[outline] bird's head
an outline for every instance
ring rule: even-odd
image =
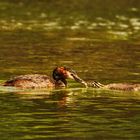
[[[78,76],[75,71],[69,68],[63,67],[56,67],[53,72],[53,79],[57,81],[62,81],[65,85],[66,86],[67,86],[67,82],[66,79],[72,79],[86,86],[87,88],[87,83]]]

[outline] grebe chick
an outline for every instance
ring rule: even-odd
[[[3,86],[12,86],[26,89],[31,88],[52,88],[61,87],[65,87],[67,86],[67,82],[66,79],[73,79],[78,82],[82,84],[87,87],[87,83],[78,76],[75,71],[72,70],[68,68],[64,67],[56,67],[53,71],[53,75],[52,73],[53,78],[51,78],[46,75],[36,74],[32,74],[22,75],[15,77],[14,78],[7,81],[3,83]]]
[[[102,84],[98,82],[94,81],[92,83],[88,83],[88,85],[89,87],[100,88],[113,90],[128,91],[140,91],[140,84],[136,84],[122,83],[113,83],[105,85]]]
[[[136,84],[122,83],[113,83],[111,84],[105,85],[104,88],[111,89],[111,90],[115,90],[128,91],[140,91],[140,84]]]

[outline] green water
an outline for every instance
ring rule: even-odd
[[[105,84],[115,82],[140,83],[140,5],[140,0],[119,0],[115,1],[111,0],[58,0],[29,0],[0,0],[0,80],[1,82],[16,75],[34,73],[38,73],[50,75],[53,69],[57,66],[67,66],[75,70],[81,78],[87,81],[91,81],[95,80]],[[13,140],[32,139],[37,140],[44,139],[64,139],[68,140],[95,139],[99,140],[118,139],[127,140],[140,139],[139,129],[140,131],[140,93],[124,92],[119,92],[106,90],[92,89],[85,89],[81,86],[73,81],[69,81],[68,89],[58,90],[28,91],[19,90],[14,88],[5,88],[0,85],[0,140]]]

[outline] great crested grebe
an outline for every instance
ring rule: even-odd
[[[88,87],[100,88],[113,90],[128,91],[140,91],[140,84],[136,84],[126,83],[113,83],[105,85],[102,84],[98,82],[94,81],[92,83],[88,83]]]
[[[51,78],[46,75],[36,74],[32,74],[22,75],[15,77],[14,78],[7,81],[2,84],[4,86],[12,86],[26,89],[27,88],[50,88],[61,87],[65,87],[67,86],[67,82],[66,79],[73,79],[78,82],[82,84],[87,87],[87,83],[79,77],[76,73],[76,72],[71,69],[64,67],[56,67],[53,71],[53,75],[52,73],[53,78]]]
[[[140,84],[136,84],[126,83],[110,83],[112,84],[108,84],[103,87],[105,88],[113,90],[117,90],[128,91],[140,91]]]

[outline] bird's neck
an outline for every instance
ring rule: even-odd
[[[66,87],[67,86],[67,82],[64,78],[64,80],[60,80],[56,81],[55,79],[55,83],[54,81],[55,84],[55,87]]]

